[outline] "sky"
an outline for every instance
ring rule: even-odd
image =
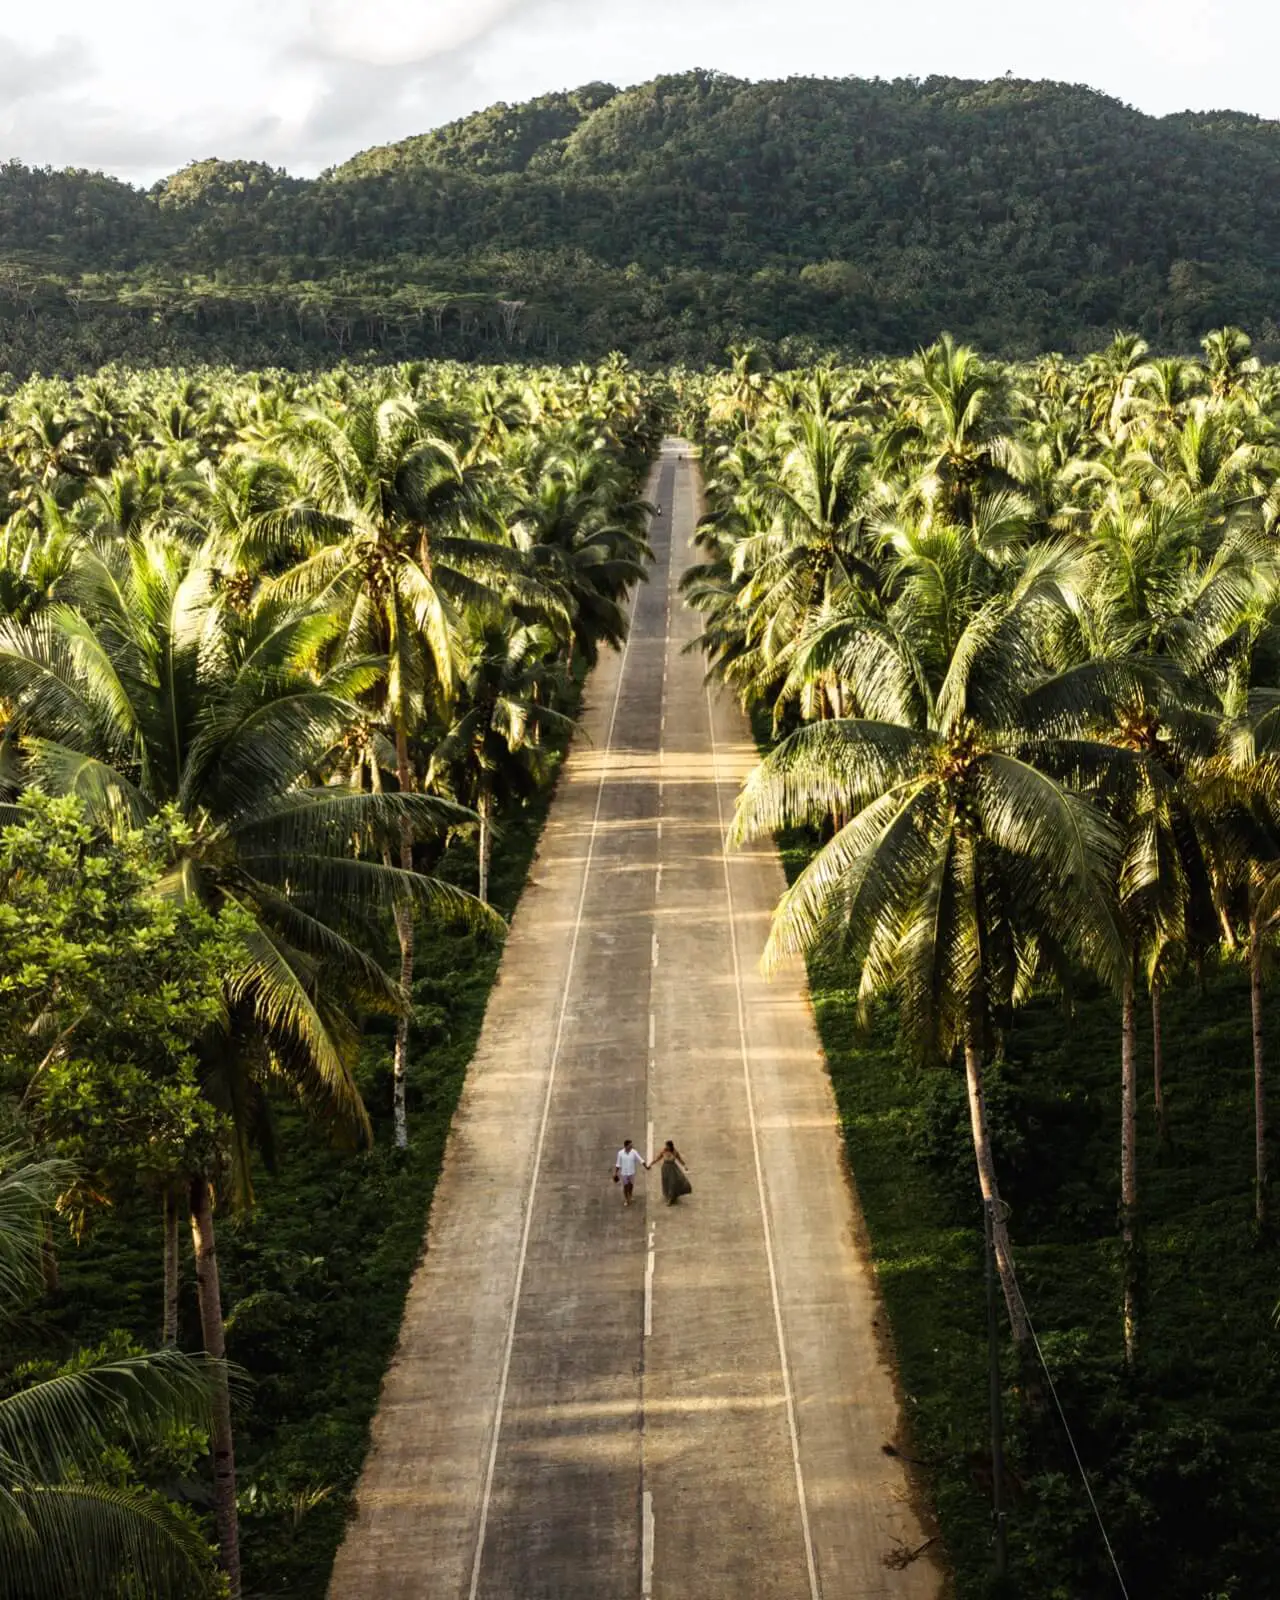
[[[1149,113],[1229,108],[1280,119],[1280,8],[1271,0],[935,0],[613,0],[214,0],[60,0],[51,14],[29,0],[0,0],[0,156],[36,165],[97,167],[143,185],[205,156],[257,158],[307,177],[368,147],[418,133],[500,100],[513,101],[599,79],[623,86],[700,66],[754,79],[795,75],[1030,77],[1089,84]]]

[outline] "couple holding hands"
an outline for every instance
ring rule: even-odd
[[[662,1189],[665,1202],[669,1205],[677,1204],[681,1196],[692,1193],[692,1186],[686,1173],[683,1160],[671,1140],[667,1140],[653,1163],[646,1163],[629,1139],[625,1139],[622,1148],[618,1151],[613,1172],[613,1181],[622,1185],[624,1207],[632,1204],[636,1168],[643,1167],[647,1172],[652,1164],[660,1164],[662,1169]]]

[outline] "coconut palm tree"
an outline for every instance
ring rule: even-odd
[[[744,428],[749,426],[764,409],[768,392],[769,362],[762,351],[751,345],[734,345],[729,350],[731,365],[720,396],[712,403],[711,414],[713,418],[735,422]]]
[[[358,656],[379,655],[386,663],[382,679],[385,720],[392,728],[399,793],[408,798],[419,785],[410,750],[411,732],[432,697],[446,705],[455,689],[460,608],[505,596],[538,605],[548,596],[525,572],[521,556],[504,539],[488,504],[482,470],[463,466],[452,443],[427,430],[417,407],[403,394],[360,398],[336,411],[308,408],[275,438],[270,450],[292,476],[297,490],[258,524],[260,538],[304,542],[305,557],[272,583],[274,594],[303,599],[339,620],[346,650]],[[394,1140],[400,1148],[408,1143],[406,1091],[409,1065],[409,1018],[405,1012],[397,1024],[393,1079]],[[406,897],[395,904],[402,991],[408,992],[413,980],[415,936],[412,900]],[[398,842],[400,870],[411,876],[413,835],[407,819]]]
[[[597,453],[557,450],[545,462],[530,493],[521,496],[508,514],[513,541],[526,558],[527,570],[543,584],[548,594],[560,597],[568,618],[567,650],[570,657],[579,650],[588,665],[595,665],[602,643],[618,648],[625,641],[628,623],[622,599],[629,586],[643,580],[651,553],[644,535],[644,522],[652,508],[630,497]]]
[[[523,625],[497,612],[473,614],[467,622],[463,644],[464,655],[453,722],[434,750],[427,778],[429,787],[447,783],[453,795],[473,808],[479,817],[478,860],[478,894],[487,905],[493,818],[496,812],[525,802],[536,794],[545,775],[546,751],[539,736],[547,729],[572,727],[572,720],[549,704],[564,687],[564,672],[553,666],[556,638],[546,625]]]
[[[195,1360],[171,1349],[152,1354],[101,1361],[9,1389],[0,1400],[0,1596],[8,1600],[91,1600],[129,1581],[150,1596],[180,1600],[214,1593],[209,1548],[197,1530],[156,1493],[120,1483],[102,1469],[104,1456],[114,1450],[138,1451],[159,1443],[174,1426],[208,1427],[214,1388],[210,1372]],[[11,1147],[0,1149],[0,1310],[9,1315],[40,1291],[45,1220],[73,1175],[66,1162],[36,1159]]]
[[[1195,499],[1176,495],[1147,505],[1113,487],[1095,516],[1075,612],[1085,664],[1063,675],[1073,684],[1073,731],[1109,744],[1125,757],[1112,771],[1121,776],[1116,788],[1099,796],[1115,818],[1125,840],[1116,883],[1126,954],[1121,981],[1121,1228],[1123,1251],[1123,1320],[1126,1361],[1137,1359],[1142,1266],[1138,1168],[1136,987],[1144,963],[1150,990],[1157,1059],[1162,1057],[1160,1026],[1160,965],[1169,949],[1201,945],[1213,920],[1214,882],[1212,824],[1201,802],[1197,778],[1218,747],[1221,724],[1211,685],[1221,674],[1214,661],[1240,626],[1256,580],[1259,543],[1242,528],[1216,542]]]
[[[1268,1106],[1265,1057],[1264,982],[1269,952],[1280,932],[1280,711],[1275,690],[1259,685],[1250,692],[1248,706],[1226,726],[1225,755],[1211,779],[1220,847],[1217,883],[1226,943],[1235,944],[1233,924],[1242,921],[1247,930],[1247,954],[1250,982],[1254,1131],[1254,1206],[1256,1227],[1265,1231],[1271,1223]],[[1257,646],[1267,634],[1274,653],[1274,626],[1257,629],[1250,645]]]
[[[324,663],[341,633],[341,620],[314,606],[262,595],[243,611],[222,596],[211,560],[172,540],[150,539],[103,552],[81,551],[64,600],[31,624],[0,627],[0,689],[15,705],[9,780],[80,795],[95,822],[142,824],[161,807],[172,804],[190,825],[191,843],[173,868],[174,891],[198,896],[214,908],[232,900],[250,914],[258,930],[253,959],[230,998],[288,1065],[299,1092],[318,1114],[365,1137],[368,1119],[347,1069],[339,991],[360,1004],[399,1005],[398,990],[343,928],[343,921],[387,908],[404,895],[439,908],[463,910],[466,896],[407,870],[385,868],[352,846],[376,849],[407,825],[414,832],[437,829],[464,814],[437,797],[414,795],[361,796],[314,781],[325,757],[364,717],[356,698],[376,682],[383,665],[375,658]]]
[[[265,1084],[269,1076],[288,1082],[307,1109],[344,1137],[367,1141],[371,1124],[351,1073],[354,1007],[380,1007],[402,1014],[407,999],[353,934],[372,917],[408,903],[465,911],[460,892],[377,858],[405,833],[414,836],[468,815],[441,798],[416,794],[366,795],[315,781],[326,756],[363,718],[355,699],[379,680],[381,661],[344,659],[326,670],[320,665],[341,634],[341,618],[266,595],[241,612],[219,595],[211,559],[178,541],[152,538],[79,553],[64,600],[25,625],[0,623],[0,692],[13,706],[7,781],[79,796],[97,826],[140,826],[168,805],[188,824],[188,843],[171,865],[169,892],[197,897],[212,909],[236,905],[251,923],[245,962],[228,983],[226,1032],[207,1053],[207,1092],[234,1118],[234,1172],[242,1195],[249,1195],[249,1146],[267,1116]],[[209,1173],[191,1176],[189,1195],[205,1348],[217,1358],[224,1347]],[[223,1394],[215,1416],[215,1471],[223,1562],[235,1590],[239,1565],[229,1404]]]
[[[958,344],[945,333],[934,345],[921,351],[906,364],[901,392],[902,406],[901,440],[893,447],[910,461],[917,493],[927,500],[938,502],[945,518],[965,525],[971,521],[976,499],[982,494],[1014,486],[1007,470],[1012,432],[1013,397],[1005,373],[981,359],[974,350]]]
[[[1252,341],[1242,329],[1228,326],[1210,332],[1201,340],[1212,393],[1217,398],[1230,398],[1247,385],[1248,381],[1260,371],[1262,365],[1252,353]]]
[[[880,583],[872,521],[876,507],[872,492],[870,446],[855,426],[805,413],[794,423],[793,439],[776,472],[757,485],[762,520],[733,549],[733,563],[741,579],[736,592],[745,649],[754,656],[754,694],[786,683],[794,646],[851,585],[874,592]],[[813,714],[842,715],[849,686],[835,674],[809,679]]]
[[[944,1061],[962,1052],[980,1191],[994,1213],[997,1259],[1014,1336],[1024,1342],[1029,1332],[1017,1289],[986,1111],[984,1059],[996,1017],[1026,994],[1036,973],[1060,973],[1073,957],[1116,973],[1121,945],[1108,883],[1119,851],[1116,831],[1103,814],[1073,789],[1067,777],[1106,771],[1109,753],[1099,746],[1029,733],[1022,716],[1023,697],[1036,669],[1040,611],[1060,605],[1070,563],[1061,547],[1042,546],[1029,557],[1008,592],[969,597],[966,623],[945,655],[921,654],[905,615],[896,628],[867,629],[848,664],[859,662],[863,715],[800,728],[767,755],[746,784],[732,831],[738,841],[786,826],[821,823],[832,812],[848,818],[792,885],[776,909],[765,960],[805,951],[853,962],[863,1005],[884,993],[897,994],[903,1026],[923,1053]]]
[[[1132,390],[1136,374],[1149,352],[1149,347],[1139,334],[1117,331],[1107,349],[1089,356],[1084,364],[1085,380],[1080,399],[1081,407],[1089,425],[1095,432],[1114,435],[1120,425],[1122,408]]]

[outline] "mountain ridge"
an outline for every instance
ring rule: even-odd
[[[97,174],[0,167],[0,365],[15,371],[142,353],[141,320],[163,331],[159,351],[288,364],[392,354],[594,358],[617,346],[642,362],[714,361],[732,341],[755,340],[786,361],[819,353],[901,353],[945,328],[1005,355],[1084,348],[1123,324],[1168,347],[1190,346],[1210,325],[1242,323],[1266,351],[1280,342],[1280,123],[1226,110],[1150,117],[1090,88],[1042,80],[796,78],[757,82],[692,71],[621,90],[603,82],[480,111],[441,128],[359,153],[313,180],[251,161],[194,161],[145,192]],[[43,345],[27,325],[33,292],[46,324]],[[96,337],[76,333],[88,310]]]

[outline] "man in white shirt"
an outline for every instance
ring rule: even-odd
[[[637,1167],[647,1167],[637,1150],[633,1148],[630,1138],[624,1140],[623,1146],[617,1153],[613,1175],[614,1182],[622,1181],[623,1205],[628,1207],[632,1204],[634,1180]]]

